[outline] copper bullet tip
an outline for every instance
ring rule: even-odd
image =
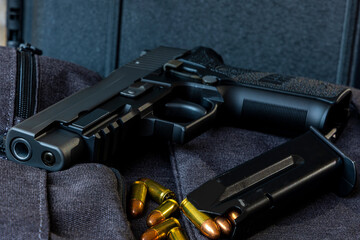
[[[141,201],[136,199],[132,199],[131,201],[130,199],[130,212],[129,212],[131,216],[131,217],[136,218],[142,215],[142,214],[144,210],[144,203]]]
[[[155,211],[157,210],[153,211],[149,214],[149,215],[146,222],[148,227],[151,227],[158,224],[159,223],[165,220],[165,218],[163,214],[159,211]]]
[[[226,236],[229,236],[232,232],[233,229],[230,220],[222,216],[219,216],[214,219],[217,224],[221,230],[222,234]]]
[[[143,240],[155,240],[159,239],[158,232],[156,230],[152,229],[149,229],[143,233],[140,239]]]
[[[236,210],[232,210],[232,211],[228,213],[228,218],[233,225],[236,225],[236,219],[240,217],[241,214]]]
[[[220,230],[219,226],[215,223],[215,221],[211,219],[208,219],[202,223],[200,231],[206,236],[211,239],[216,239],[220,238],[221,233]]]

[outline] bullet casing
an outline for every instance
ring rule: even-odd
[[[148,188],[147,189],[147,184],[146,186],[145,182],[140,181],[136,181],[132,184],[131,188],[131,192],[130,199],[138,199],[142,201],[143,202],[145,202]]]
[[[185,215],[196,227],[200,229],[201,228],[201,224],[210,218],[211,217],[206,214],[201,212],[197,209],[196,209],[194,205],[187,200],[187,198],[186,198],[180,203],[181,209]]]
[[[131,185],[130,198],[129,211],[132,217],[136,217],[140,216],[143,212],[145,205],[146,197],[148,189],[146,184],[144,182],[140,181],[136,181]]]
[[[175,212],[179,209],[179,205],[175,200],[171,199],[167,199],[160,205],[150,213],[147,219],[147,225],[150,227],[155,225],[163,221],[169,217]]]
[[[182,202],[181,201],[180,207],[182,211],[189,220],[206,236],[211,239],[217,239],[220,237],[221,231],[219,227],[212,218],[208,215],[204,213],[199,211],[191,202],[190,203],[186,197]]]
[[[189,240],[189,239],[182,229],[180,227],[176,227],[172,229],[168,232],[167,238],[168,236],[168,240]]]
[[[143,234],[141,237],[141,240],[153,240],[166,239],[167,236],[169,231],[174,228],[179,227],[180,227],[180,224],[178,220],[174,218],[170,218],[150,228],[145,232]]]
[[[150,179],[144,178],[142,178],[139,180],[145,182],[148,187],[148,191],[151,198],[156,202],[160,204],[164,201],[168,199],[174,199],[176,198],[175,193],[171,191],[172,190],[166,188],[160,184]]]

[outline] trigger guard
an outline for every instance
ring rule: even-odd
[[[139,134],[142,136],[156,136],[162,139],[166,139],[179,144],[184,144],[209,129],[215,123],[218,109],[218,104],[214,103],[207,109],[202,105],[180,99],[175,99],[168,102],[168,105],[165,104],[161,107],[150,113],[142,119],[139,129]],[[191,117],[187,116],[185,120],[183,115],[179,120],[180,115],[191,112]]]
[[[178,98],[177,98],[165,104],[163,108],[162,118],[173,121],[174,122],[191,122],[200,118],[206,115],[207,114],[207,110],[202,106],[198,104]]]

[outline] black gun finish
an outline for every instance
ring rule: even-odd
[[[355,163],[347,157],[315,129],[311,128],[308,132],[252,159],[208,181],[187,195],[187,199],[199,210],[216,216],[225,214],[235,210],[239,215],[235,221],[233,234],[231,239],[241,239],[244,235],[244,226],[249,220],[256,221],[266,213],[270,214],[277,210],[283,210],[283,206],[288,204],[295,205],[298,201],[303,201],[316,192],[325,189],[333,190],[338,196],[346,196],[354,190],[357,180]]]
[[[260,130],[288,136],[294,136],[306,131],[312,126],[323,132],[343,126],[346,121],[351,97],[350,89],[319,81],[240,69],[224,65],[220,56],[210,49],[201,47],[190,51],[175,48],[161,47],[151,51],[118,69],[96,85],[81,91],[53,105],[10,129],[6,138],[6,155],[10,160],[51,171],[57,171],[68,167],[80,161],[95,162],[107,162],[119,148],[120,144],[131,137],[157,136],[179,143],[185,143],[215,125],[221,123]]]

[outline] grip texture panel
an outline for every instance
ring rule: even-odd
[[[286,126],[286,129],[290,129],[295,132],[301,132],[306,130],[306,125],[307,111],[302,109],[293,108],[281,106],[273,104],[267,104],[262,102],[258,102],[249,100],[244,100],[243,110],[242,121],[249,125],[254,126],[258,129],[264,128],[268,126],[272,126],[268,129],[276,129],[276,131],[284,131],[284,126]],[[264,120],[264,116],[266,116]]]
[[[241,84],[254,86],[288,92],[315,97],[326,98],[327,100],[334,101],[347,89],[346,87],[337,85],[322,81],[301,77],[285,76],[278,74],[263,72],[259,72],[251,70],[232,67],[224,64],[220,55],[210,48],[199,47],[192,50],[191,54],[186,57],[187,60],[203,65],[213,71],[224,75]]]

